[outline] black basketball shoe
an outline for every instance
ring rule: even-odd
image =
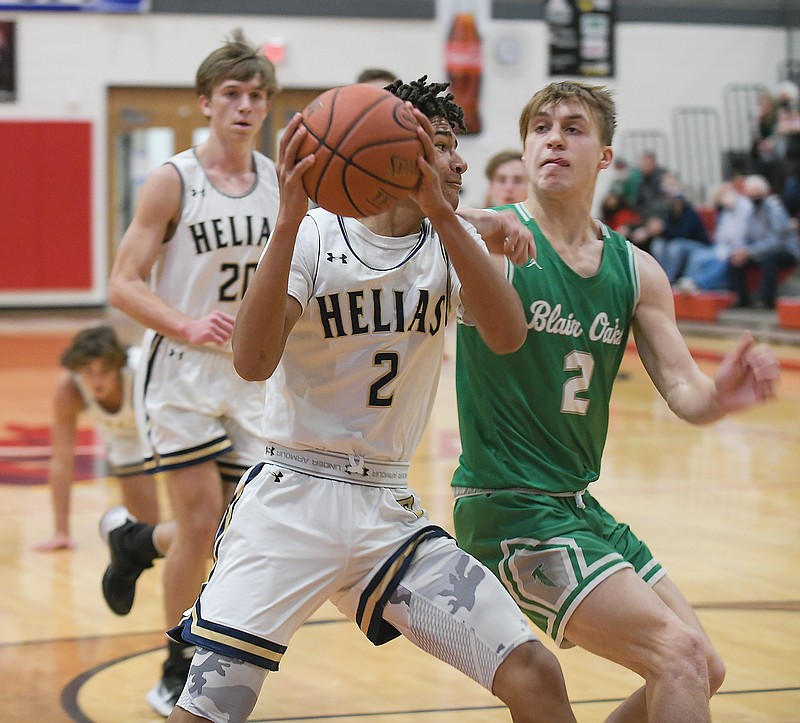
[[[134,599],[136,582],[140,574],[146,569],[153,566],[153,560],[157,556],[152,541],[152,526],[138,522],[125,507],[120,506],[111,509],[104,513],[100,521],[100,535],[109,547],[110,555],[110,563],[105,570],[102,580],[102,590],[104,598],[110,609],[118,615],[124,616],[130,612]]]
[[[191,663],[195,649],[193,645],[182,645],[169,640],[169,651],[168,656],[162,667],[162,678],[157,685],[148,692],[147,701],[155,711],[164,717],[168,717],[177,703],[188,677]]]

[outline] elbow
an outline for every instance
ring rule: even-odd
[[[236,354],[234,349],[233,364],[236,373],[244,380],[250,382],[264,381],[269,378],[274,370],[274,366],[270,367],[264,358],[253,355]]]
[[[123,297],[118,281],[113,276],[109,279],[108,292],[108,301],[111,306],[118,309],[122,309]]]
[[[524,324],[520,324],[496,329],[491,336],[486,342],[492,352],[498,355],[504,355],[513,353],[519,350],[525,341],[527,336],[527,328]]]

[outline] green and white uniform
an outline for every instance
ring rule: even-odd
[[[458,327],[457,368],[458,411],[463,452],[452,482],[456,499],[454,518],[458,543],[492,568],[527,615],[562,646],[565,625],[574,608],[597,584],[623,567],[632,567],[651,585],[665,574],[645,545],[598,504],[586,488],[599,477],[608,424],[611,392],[625,349],[639,292],[638,276],[633,247],[625,238],[601,225],[604,245],[601,266],[591,278],[579,275],[560,258],[521,203],[510,206],[535,236],[538,260],[514,271],[513,284],[522,299],[530,331],[522,348],[513,354],[497,356],[486,347],[475,328],[462,323]]]

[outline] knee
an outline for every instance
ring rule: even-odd
[[[185,545],[189,545],[206,555],[212,547],[219,525],[219,519],[207,514],[196,514],[186,518],[179,523],[178,537],[182,539]]]
[[[710,695],[714,695],[721,686],[724,681],[726,673],[725,663],[717,652],[712,647],[707,654],[707,663]]]
[[[519,646],[510,653],[499,667],[493,681],[492,692],[510,708],[511,712],[534,709],[547,716],[549,710],[554,717],[549,718],[545,717],[540,720],[562,720],[561,714],[570,709],[563,674],[557,658],[538,641],[532,641]]]
[[[667,676],[676,680],[684,680],[688,686],[690,681],[709,680],[709,671],[705,637],[697,630],[679,620],[667,624],[661,636],[661,641],[652,672],[661,677]]]

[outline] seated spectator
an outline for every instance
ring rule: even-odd
[[[772,184],[773,191],[780,194],[786,208],[791,216],[797,216],[800,212],[800,92],[795,84],[789,81],[782,83],[778,98],[777,123],[777,130],[782,142],[782,167],[781,182],[779,186]]]
[[[749,217],[743,246],[732,251],[728,259],[727,272],[729,289],[737,294],[737,307],[750,307],[750,300],[747,288],[747,270],[754,267],[760,269],[761,275],[758,293],[758,305],[767,308],[774,308],[777,292],[779,270],[795,267],[800,257],[800,244],[796,227],[786,210],[779,196],[771,193],[770,185],[762,175],[750,175],[744,181],[744,193],[753,203],[753,210]]]
[[[613,162],[613,170],[614,176],[609,190],[613,193],[623,196],[627,203],[632,207],[636,204],[641,180],[641,171],[637,168],[632,168],[625,159],[621,157],[616,157]]]
[[[641,157],[638,171],[640,176],[634,204],[633,207],[646,222],[650,218],[663,216],[668,204],[668,200],[663,185],[666,170],[658,165],[656,156],[653,152],[647,151]]]
[[[722,184],[715,195],[714,200],[716,216],[711,246],[698,247],[690,251],[682,276],[676,284],[679,291],[708,291],[723,290],[727,288],[727,266],[728,258],[734,250],[744,246],[747,226],[754,207],[749,198],[739,189],[737,180],[731,180]]]
[[[628,201],[624,195],[611,189],[604,199],[601,208],[601,220],[610,228],[627,237],[629,237],[634,229],[641,225],[642,222],[640,217],[631,207]]]
[[[657,166],[654,154],[648,152],[643,154],[640,162],[641,178],[637,195],[637,202],[632,206],[642,219],[642,225],[632,231],[630,240],[645,251],[650,252],[653,240],[663,233],[664,217],[668,210],[670,198],[674,189],[679,188],[679,184],[675,175]]]
[[[489,182],[488,190],[484,203],[485,208],[515,203],[524,200],[527,195],[527,172],[520,152],[508,150],[499,152],[490,158],[485,169],[485,174]]]
[[[711,242],[702,219],[694,206],[686,199],[679,187],[674,187],[668,190],[670,201],[662,219],[662,230],[652,241],[650,251],[665,271],[672,286],[684,272],[687,259],[692,251],[709,247]]]

